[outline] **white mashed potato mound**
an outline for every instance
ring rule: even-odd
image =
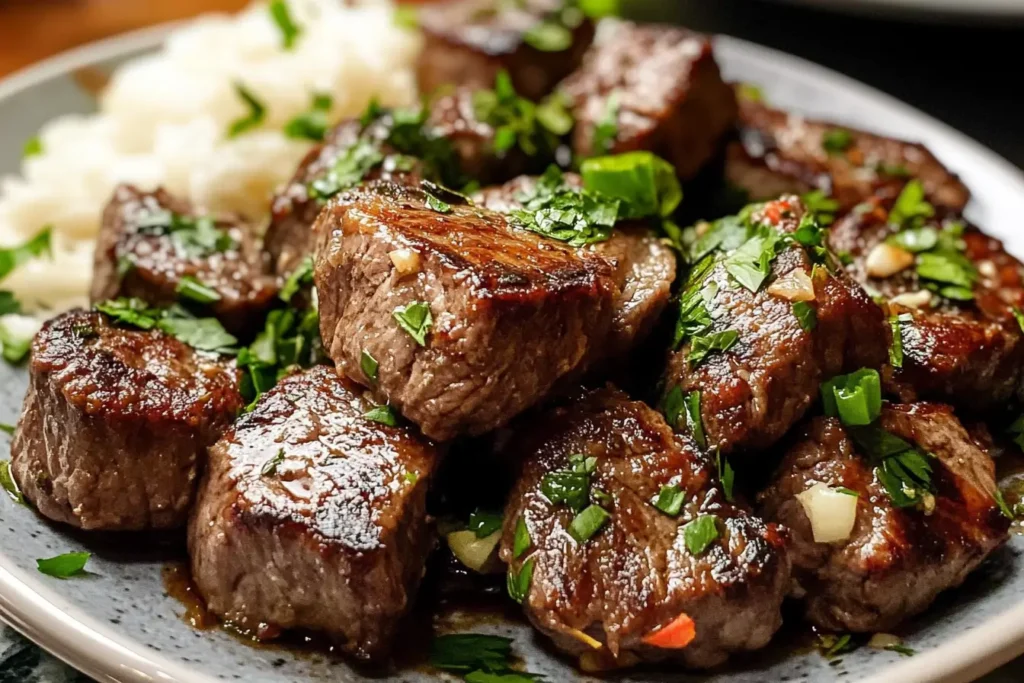
[[[260,221],[266,217],[272,192],[289,178],[312,143],[287,138],[281,131],[288,120],[310,109],[313,92],[332,95],[331,121],[359,115],[375,96],[385,105],[411,105],[417,97],[413,69],[420,47],[418,36],[395,25],[392,4],[379,2],[350,7],[337,0],[289,0],[290,12],[302,31],[291,51],[282,48],[282,34],[262,1],[237,15],[213,15],[200,18],[172,32],[162,50],[118,68],[102,97],[97,115],[66,115],[41,126],[42,153],[24,160],[21,176],[0,177],[0,247],[23,243],[46,225],[53,225],[53,259],[39,258],[25,264],[0,283],[0,289],[12,290],[26,307],[44,317],[68,307],[85,304],[91,276],[93,250],[103,208],[117,183],[131,182],[149,190],[161,185],[212,211],[236,211]],[[235,91],[235,83],[241,83],[267,107],[262,125],[229,140],[226,134],[230,124],[249,112]]]

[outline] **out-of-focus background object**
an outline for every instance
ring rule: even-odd
[[[1002,20],[1008,18],[1024,19],[1024,2],[1020,0],[838,0],[785,0],[791,2],[815,6],[820,8],[865,13],[885,13],[922,16],[934,19],[948,19],[954,17],[974,17],[980,19]]]

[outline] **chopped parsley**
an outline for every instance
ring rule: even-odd
[[[307,256],[287,277],[279,293],[279,299],[286,303],[290,302],[295,295],[302,289],[313,284],[313,271],[314,269],[312,256]]]
[[[333,105],[333,97],[328,93],[313,93],[312,102],[309,110],[298,115],[286,123],[284,130],[286,136],[293,139],[304,139],[318,142],[323,140],[329,125],[328,116]]]
[[[737,282],[752,292],[757,292],[771,272],[771,266],[781,242],[780,236],[774,229],[762,229],[724,259],[725,269]]]
[[[178,253],[188,258],[197,258],[231,250],[237,247],[237,243],[227,231],[217,228],[214,219],[209,216],[187,216],[162,209],[148,213],[138,218],[136,229],[139,234],[154,235],[169,235]],[[123,266],[119,262],[119,269]]]
[[[5,278],[17,268],[29,261],[44,255],[52,255],[52,226],[47,225],[34,236],[22,244],[6,248],[0,248],[0,279]]]
[[[901,227],[912,227],[920,220],[934,216],[935,209],[925,198],[925,193],[922,183],[915,178],[906,184],[897,198],[889,214],[889,221]]]
[[[691,434],[700,447],[704,447],[708,446],[704,430],[701,413],[701,392],[696,390],[686,393],[684,403],[686,412],[687,424]]]
[[[889,350],[889,362],[892,367],[898,369],[902,368],[904,356],[903,351],[903,335],[902,326],[913,322],[913,315],[906,313],[896,316],[890,316],[889,321],[891,332],[892,341]]]
[[[0,290],[0,316],[11,314],[17,314],[21,312],[21,305],[12,292],[7,290]]]
[[[31,349],[32,336],[17,332],[11,329],[11,327],[3,321],[0,321],[0,347],[2,347],[2,356],[6,362],[17,365],[26,359]]]
[[[684,393],[679,385],[675,385],[666,393],[662,403],[662,411],[668,425],[673,428],[679,428],[682,415],[685,408],[685,402]]]
[[[363,350],[361,354],[360,363],[360,368],[366,378],[373,383],[376,383],[378,379],[379,362],[367,351]]]
[[[247,114],[233,121],[229,126],[227,133],[227,138],[234,138],[262,124],[266,117],[266,107],[242,82],[235,82],[234,87],[236,93],[248,110]]]
[[[594,155],[605,155],[613,149],[618,136],[618,121],[620,106],[620,95],[618,91],[612,91],[605,104],[605,110],[600,120],[596,123],[593,134],[590,152]]]
[[[693,556],[698,557],[703,554],[712,543],[719,537],[719,532],[716,519],[713,515],[700,515],[683,526],[684,541],[688,550]]]
[[[214,289],[203,283],[195,277],[190,275],[186,275],[181,278],[176,288],[176,293],[182,298],[201,304],[210,304],[221,300],[221,294]]]
[[[52,577],[64,579],[83,574],[85,566],[92,554],[88,552],[71,552],[49,558],[37,559],[37,565],[38,571]]]
[[[569,457],[570,468],[550,472],[544,475],[541,482],[541,492],[554,505],[564,504],[575,512],[581,511],[588,503],[590,496],[591,475],[596,467],[596,458],[576,454]]]
[[[499,671],[506,667],[511,655],[511,639],[497,636],[472,634],[455,634],[436,637],[431,645],[430,660],[431,666],[440,670],[455,673],[462,673],[480,669],[491,671]]]
[[[938,243],[938,232],[934,227],[926,226],[912,227],[892,235],[886,240],[887,243],[892,244],[912,253],[924,252],[935,248]]]
[[[732,329],[706,335],[692,336],[690,350],[686,358],[691,368],[697,367],[710,355],[714,353],[724,353],[730,349],[738,342],[739,336],[738,332]]]
[[[286,0],[272,0],[268,5],[269,12],[273,21],[281,33],[282,43],[282,47],[286,50],[292,50],[302,30],[295,22],[291,15],[290,9]]]
[[[111,317],[114,322],[146,330],[156,328],[197,350],[229,355],[236,353],[237,339],[226,331],[216,318],[197,318],[180,306],[172,306],[168,308],[155,308],[138,299],[132,298],[120,298],[97,303],[93,308]]]
[[[572,128],[573,119],[567,108],[564,97],[556,93],[537,104],[518,95],[506,70],[497,73],[493,90],[479,90],[473,93],[474,114],[478,120],[489,125],[494,131],[493,149],[500,157],[516,146],[529,157],[541,156],[553,158],[560,136],[566,135]]]
[[[44,149],[43,144],[40,137],[38,135],[30,138],[24,143],[22,153],[23,159],[26,159],[43,154]]]
[[[510,568],[507,574],[506,585],[507,591],[510,597],[518,603],[522,603],[528,593],[531,582],[536,561],[535,557],[529,557],[522,565],[518,571],[514,571]]]
[[[825,658],[831,660],[841,654],[852,651],[857,648],[857,644],[852,640],[851,634],[818,634],[818,646],[819,650]]]
[[[363,417],[368,420],[382,424],[387,426],[394,427],[398,425],[398,417],[396,413],[390,405],[379,405],[364,413]]]
[[[524,33],[523,40],[529,45],[542,52],[561,52],[571,47],[573,40],[572,33],[569,28],[553,19],[547,19],[536,23]]]
[[[20,504],[25,504],[24,497],[11,472],[9,460],[0,460],[0,484],[14,502]]]
[[[582,162],[580,171],[587,191],[596,193],[608,199],[620,200],[619,219],[671,216],[682,201],[683,193],[674,168],[671,164],[650,152],[636,151],[616,155],[591,158]]]
[[[578,513],[571,522],[569,526],[569,533],[571,537],[579,543],[584,543],[599,531],[609,520],[611,516],[608,512],[598,505],[591,504]]]
[[[425,302],[415,301],[406,305],[397,307],[393,312],[393,317],[401,328],[405,331],[421,346],[426,346],[426,336],[432,327],[433,321],[429,305]]]
[[[733,497],[735,476],[734,471],[726,457],[722,456],[720,449],[716,449],[716,461],[719,477],[723,488],[723,492],[727,501],[732,503]]]
[[[276,453],[263,464],[260,471],[262,477],[276,476],[278,466],[285,460],[285,454],[284,449],[279,449]]]
[[[522,515],[517,521],[515,528],[513,544],[513,558],[517,559],[523,555],[532,545],[532,540],[530,536],[528,528]]]
[[[838,201],[827,196],[823,190],[814,190],[801,196],[801,199],[807,209],[808,213],[812,214],[821,225],[830,225],[834,220],[834,215],[838,212],[840,207]]]
[[[843,153],[853,145],[853,136],[851,132],[845,129],[839,128],[834,128],[823,133],[822,140],[822,148],[830,155],[838,155]]]
[[[320,337],[318,315],[315,309],[299,310],[291,308],[270,311],[264,323],[264,328],[252,343],[238,352],[237,366],[244,371],[241,387],[243,395],[249,403],[247,410],[251,410],[261,396],[275,386],[281,378],[298,368],[307,368],[323,362],[325,356]]]
[[[809,303],[805,301],[792,302],[792,312],[797,319],[801,327],[805,331],[811,331],[815,329],[817,325],[817,317],[815,308]]]
[[[600,242],[608,239],[617,220],[620,201],[607,199],[596,194],[570,187],[565,183],[561,171],[552,165],[529,191],[516,198],[522,202],[522,208],[513,210],[508,214],[513,224],[550,238],[565,242],[574,247]]]
[[[13,435],[15,430],[15,426],[11,424],[0,423],[0,431],[9,435]]]
[[[470,514],[468,527],[470,531],[473,531],[477,538],[484,538],[492,534],[501,529],[503,521],[502,514],[483,510],[478,508]]]
[[[452,205],[440,199],[429,192],[425,192],[425,205],[430,209],[436,212],[444,214],[452,213],[453,210]]]
[[[338,155],[326,174],[313,180],[309,185],[309,193],[313,198],[325,200],[344,190],[355,186],[362,182],[369,172],[385,160],[377,144],[369,140],[361,138]]]
[[[677,517],[681,510],[686,497],[685,491],[681,490],[677,484],[661,486],[658,496],[652,503],[653,506],[662,512],[672,517]]]

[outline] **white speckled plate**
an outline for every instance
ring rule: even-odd
[[[0,503],[0,616],[49,651],[101,681],[123,683],[209,683],[236,680],[257,683],[365,680],[344,663],[325,656],[294,655],[286,651],[250,648],[221,631],[195,632],[180,619],[184,607],[166,595],[161,579],[162,562],[180,552],[180,544],[129,554],[141,545],[137,536],[99,539],[48,525],[31,510],[1,498]],[[1024,544],[1017,538],[958,589],[943,597],[928,613],[901,631],[918,655],[904,660],[893,653],[861,649],[833,667],[817,655],[773,648],[702,679],[723,683],[843,679],[881,682],[967,681],[1024,652],[1024,559],[1018,556]],[[728,78],[760,83],[771,102],[795,110],[927,143],[943,162],[959,172],[974,194],[969,217],[1005,240],[1013,252],[1024,255],[1024,231],[1018,229],[1024,212],[1024,176],[1003,159],[947,127],[894,100],[838,74],[785,55],[735,39],[720,38],[717,52]],[[0,174],[17,170],[22,144],[47,119],[64,113],[89,111],[95,103],[76,83],[72,72],[87,66],[104,70],[158,45],[166,28],[126,36],[73,51],[0,82]],[[586,680],[567,664],[552,657],[524,623],[491,621],[473,629],[511,635],[531,671],[547,674],[553,682]],[[62,582],[36,572],[35,559],[82,548],[93,551],[89,577]],[[0,423],[15,421],[25,386],[24,372],[0,366]],[[678,674],[636,673],[616,680],[638,683],[691,680]],[[431,681],[437,678],[419,670],[393,674],[388,681]]]

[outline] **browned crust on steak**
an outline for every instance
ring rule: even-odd
[[[675,434],[657,412],[611,388],[578,393],[562,405],[524,423],[505,450],[523,460],[523,469],[506,507],[501,556],[515,573],[531,558],[536,563],[524,610],[534,626],[553,639],[558,648],[576,656],[592,650],[572,633],[580,631],[601,642],[620,664],[638,658],[654,661],[669,658],[689,667],[711,667],[724,661],[730,653],[763,647],[781,624],[780,606],[790,578],[784,532],[727,502],[716,484],[713,465],[686,436]],[[569,467],[569,456],[575,454],[598,458],[591,484],[612,496],[610,523],[581,546],[566,531],[574,513],[567,507],[553,505],[540,490],[544,474]],[[665,650],[642,643],[642,639],[685,612],[696,623],[696,639],[685,649]],[[710,514],[718,519],[720,536],[697,558],[686,549],[682,528],[699,514]],[[661,513],[651,503],[664,485],[676,484],[687,496],[678,519]],[[518,558],[513,557],[515,527],[522,518],[533,544]]]
[[[739,141],[730,144],[727,151],[726,178],[733,185],[746,191],[751,201],[770,200],[787,193],[803,193],[816,188],[838,200],[842,213],[876,193],[896,196],[909,178],[916,177],[921,181],[931,201],[955,211],[962,211],[970,197],[969,189],[923,145],[873,134],[868,132],[775,109],[748,97],[739,96]],[[851,133],[851,145],[844,151],[830,154],[823,145],[823,135],[838,128]]]
[[[615,292],[613,267],[603,258],[511,226],[502,215],[474,206],[454,205],[450,213],[441,214],[426,207],[424,193],[383,183],[334,199],[320,216],[314,230],[324,241],[318,251],[314,276],[320,297],[321,330],[325,346],[342,374],[373,389],[380,400],[390,402],[432,438],[443,440],[459,434],[478,434],[496,428],[543,397],[556,381],[580,368],[585,357],[607,338]],[[434,322],[424,347],[399,328],[392,315],[396,308],[414,302],[428,302]],[[419,270],[402,275],[388,255],[399,248],[418,253]],[[378,382],[371,381],[360,370],[360,356],[366,350],[380,363]]]
[[[1024,306],[1024,266],[1006,251],[1003,244],[954,215],[945,214],[928,221],[927,225],[940,230],[946,222],[956,221],[964,224],[964,255],[977,267],[979,278],[974,286],[974,301],[956,302],[934,295],[929,303],[917,309],[890,302],[894,296],[925,290],[913,266],[887,278],[874,278],[867,275],[866,260],[874,248],[900,229],[888,223],[888,212],[893,200],[876,197],[835,224],[830,231],[829,242],[833,251],[848,253],[852,260],[847,269],[854,279],[882,298],[890,315],[910,314],[913,320],[900,325],[903,356],[902,369],[886,368],[887,389],[906,401],[921,399],[943,400],[970,411],[980,411],[1004,407],[1006,403],[1020,401],[1024,392],[1024,337],[1014,315],[1014,308]],[[886,333],[891,345],[891,330]]]
[[[237,388],[237,373],[227,365],[157,331],[146,332],[113,328],[102,314],[73,311],[49,321],[34,340],[29,368],[30,383],[12,448],[12,473],[25,495],[46,517],[83,528],[113,530],[175,527],[184,524],[194,491],[198,464],[207,445],[214,442],[244,405]]]
[[[897,509],[874,473],[873,466],[857,449],[840,423],[832,418],[815,418],[805,427],[787,454],[773,483],[758,497],[766,517],[791,528],[794,577],[805,598],[806,617],[816,626],[837,631],[871,632],[893,628],[907,618],[924,610],[940,592],[960,584],[991,552],[1006,541],[1009,522],[1000,513],[992,493],[996,490],[994,464],[982,445],[971,438],[946,406],[925,403],[884,407],[880,426],[932,455],[933,481],[937,486],[935,509],[930,515],[914,508]],[[845,487],[859,493],[854,528],[848,541],[828,544],[814,542],[807,516],[795,495],[818,483]]]
[[[492,87],[497,73],[504,69],[508,72],[518,93],[527,99],[536,100],[551,92],[555,85],[579,65],[594,36],[594,24],[586,19],[572,30],[572,42],[568,49],[555,52],[541,51],[525,42],[524,35],[547,17],[565,6],[560,0],[531,0],[521,3],[506,3],[499,0],[457,0],[423,6],[419,13],[419,25],[425,37],[425,45],[417,66],[417,78],[420,92],[428,95],[447,85],[454,84],[479,89]]]
[[[216,216],[216,228],[227,233],[236,245],[226,251],[197,256],[181,253],[169,234],[153,234],[142,229],[139,223],[155,213],[166,211],[187,217],[200,215],[192,204],[161,189],[146,193],[133,186],[123,184],[117,187],[103,214],[102,225],[95,253],[93,279],[90,298],[95,302],[121,297],[137,297],[153,305],[168,305],[181,299],[176,290],[183,277],[190,276],[216,291],[222,299],[209,305],[211,312],[228,328],[236,332],[243,332],[259,325],[263,314],[276,300],[277,282],[263,274],[262,256],[251,226],[235,216]],[[122,277],[118,272],[121,259],[129,259],[133,265]]]
[[[708,307],[714,322],[708,334],[735,329],[739,335],[737,343],[725,353],[712,353],[695,368],[687,359],[692,344],[688,343],[670,353],[665,379],[667,390],[677,385],[685,392],[701,391],[701,415],[709,445],[725,452],[736,450],[763,450],[781,438],[806,412],[817,397],[820,382],[846,370],[881,366],[886,357],[884,318],[881,311],[845,273],[830,274],[825,266],[816,268],[805,249],[796,244],[785,245],[772,264],[770,277],[755,294],[732,280],[721,261],[705,276],[705,286],[714,281],[718,290]],[[806,331],[793,313],[793,302],[768,292],[772,281],[797,269],[812,277],[817,326]],[[765,204],[755,215],[755,219],[784,233],[794,233],[805,211],[798,198],[790,196]]]
[[[691,178],[712,157],[721,139],[732,126],[736,116],[736,103],[732,89],[722,80],[709,37],[683,29],[660,25],[644,25],[624,22],[586,54],[583,65],[559,86],[573,102],[573,110],[577,122],[573,144],[577,155],[589,156],[601,151],[593,148],[596,127],[608,117],[608,99],[615,93],[618,101],[617,132],[607,152],[613,154],[637,150],[649,150],[670,161],[682,179]]]
[[[433,540],[426,513],[426,493],[439,457],[438,449],[407,427],[388,427],[362,417],[373,405],[361,397],[357,389],[323,365],[282,380],[213,447],[189,529],[189,545],[193,578],[211,610],[244,631],[263,634],[294,628],[321,631],[341,643],[343,650],[361,658],[378,658],[387,653],[398,622],[412,604]],[[282,456],[270,472],[267,462]]]

